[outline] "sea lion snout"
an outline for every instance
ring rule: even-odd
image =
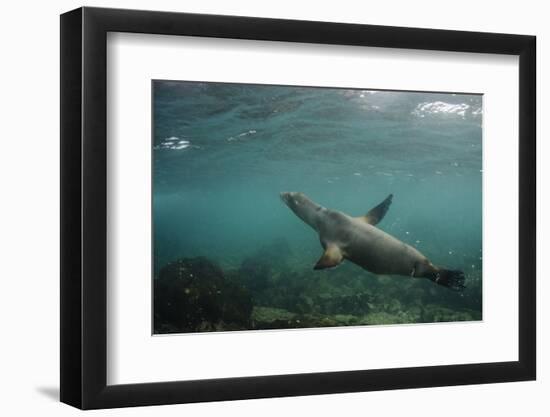
[[[281,200],[286,204],[288,199],[289,199],[290,195],[289,197],[290,193],[288,192],[281,192],[280,195]]]

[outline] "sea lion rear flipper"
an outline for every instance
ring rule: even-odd
[[[439,285],[441,285],[455,291],[462,291],[466,288],[465,283],[465,276],[463,271],[457,270],[451,270],[442,269],[435,273],[426,275],[428,278]]]
[[[329,268],[334,267],[340,264],[343,260],[343,256],[341,251],[339,247],[335,245],[328,245],[325,251],[314,267],[315,270]]]
[[[365,216],[362,216],[359,218],[372,225],[375,225],[381,221],[384,217],[388,210],[392,202],[393,194],[390,194],[387,198],[375,207],[370,210]]]

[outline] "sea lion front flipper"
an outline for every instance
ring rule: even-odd
[[[334,267],[340,264],[343,260],[343,256],[341,251],[339,247],[335,245],[330,245],[326,247],[326,248],[324,253],[313,268],[316,270]]]
[[[393,194],[390,194],[386,199],[379,204],[373,208],[364,216],[358,217],[371,225],[375,225],[383,219],[389,208],[392,202]]]

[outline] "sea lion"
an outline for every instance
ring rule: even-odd
[[[421,253],[415,248],[401,241],[387,233],[374,226],[384,218],[392,201],[392,194],[365,215],[358,217],[351,217],[339,211],[328,209],[318,205],[301,192],[283,192],[279,195],[283,201],[299,218],[318,232],[324,253],[313,268],[317,270],[334,267],[346,259],[375,274],[390,274],[408,276],[416,278],[427,278],[433,282],[456,291],[463,291],[465,278],[463,271],[445,269],[435,266]]]

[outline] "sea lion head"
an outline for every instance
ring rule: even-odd
[[[316,220],[319,213],[323,208],[311,200],[302,192],[281,192],[280,196],[282,200],[298,217],[311,226],[315,228],[316,226]]]
[[[283,202],[294,212],[298,215],[297,211],[300,211],[312,209],[316,210],[319,206],[307,197],[304,193],[300,192],[281,192],[280,196]]]

